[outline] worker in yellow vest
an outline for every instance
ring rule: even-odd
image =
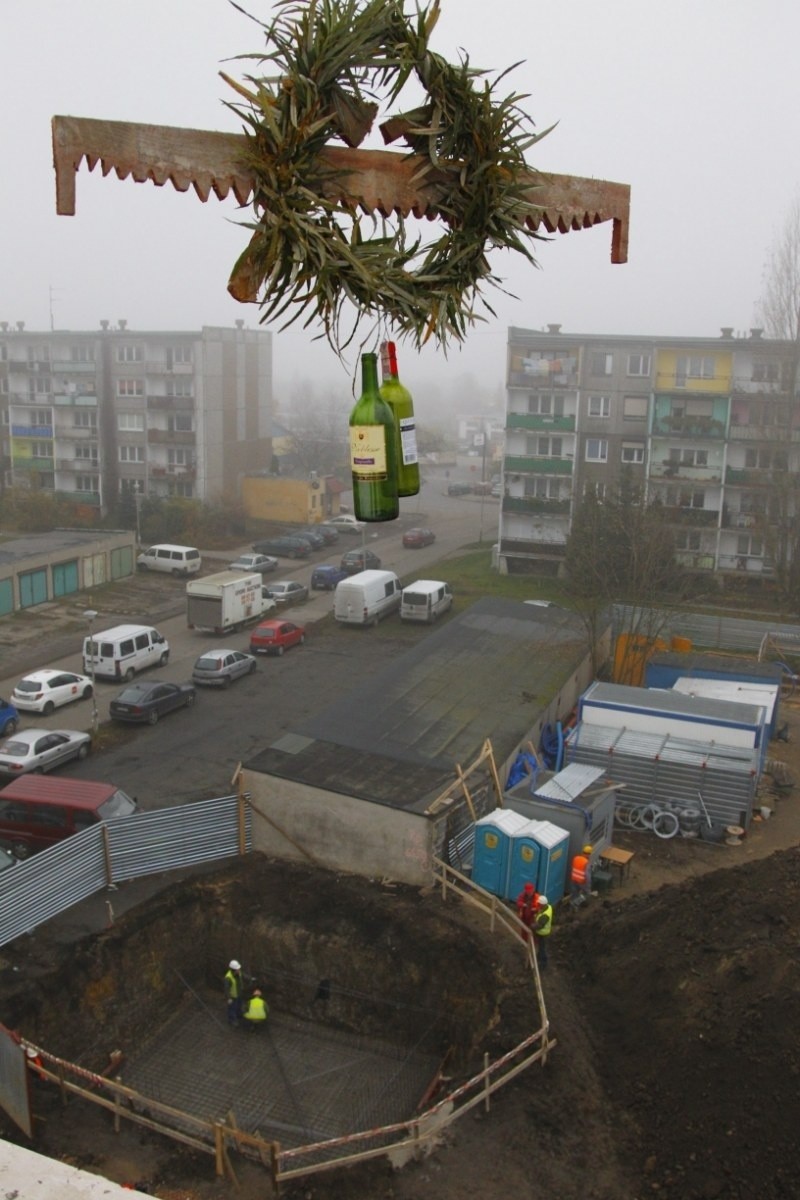
[[[243,991],[244,985],[241,964],[233,958],[224,977],[224,982],[227,1005],[227,1014],[228,1024],[232,1027],[237,1027],[240,1023],[243,1013]]]
[[[245,1011],[244,1017],[250,1029],[262,1028],[268,1017],[268,1006],[262,995],[261,989],[255,988]]]
[[[548,900],[547,895],[539,894],[537,904],[537,913],[533,927],[534,940],[538,963],[540,971],[545,969],[548,964],[548,942],[552,931],[553,909]]]

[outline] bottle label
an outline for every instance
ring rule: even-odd
[[[399,418],[399,427],[402,458],[402,466],[408,466],[417,464],[418,458],[415,423],[415,417]]]
[[[381,425],[358,425],[350,427],[350,447],[352,476],[362,481],[378,481],[385,480],[388,474],[386,444],[386,427]]]

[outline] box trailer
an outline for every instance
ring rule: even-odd
[[[228,570],[212,575],[189,581],[186,586],[187,602],[187,623],[189,628],[212,631],[217,635],[242,628],[257,621],[276,609],[275,601],[269,596],[260,573],[249,573]]]

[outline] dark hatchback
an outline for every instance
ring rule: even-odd
[[[379,569],[381,565],[381,560],[375,553],[369,550],[356,549],[346,552],[342,557],[340,567],[350,576],[366,569]]]
[[[349,572],[333,564],[321,564],[314,568],[311,577],[310,585],[312,590],[334,590],[338,582],[348,577]]]
[[[121,721],[156,724],[161,717],[178,708],[191,707],[195,700],[195,688],[189,683],[178,684],[159,682],[140,682],[128,684],[110,703],[109,710],[112,719]]]
[[[277,536],[272,538],[263,539],[253,544],[252,548],[254,553],[258,553],[295,559],[309,557],[312,548],[307,541],[299,538],[287,536]]]

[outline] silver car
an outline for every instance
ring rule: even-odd
[[[292,580],[280,580],[269,584],[268,589],[270,597],[275,600],[278,605],[282,605],[294,602],[298,602],[307,600],[309,593],[308,587],[300,582]]]
[[[5,776],[17,777],[25,773],[49,771],[70,760],[86,758],[91,749],[91,738],[89,734],[77,731],[32,729],[20,731],[0,741],[0,773]]]
[[[195,662],[192,672],[192,682],[199,685],[218,686],[228,688],[234,680],[244,675],[253,673],[257,668],[257,661],[254,656],[243,652],[226,649],[212,649],[207,651]]]
[[[260,572],[262,575],[276,570],[278,566],[278,559],[269,555],[257,553],[240,555],[237,559],[229,564],[229,569],[251,572]]]

